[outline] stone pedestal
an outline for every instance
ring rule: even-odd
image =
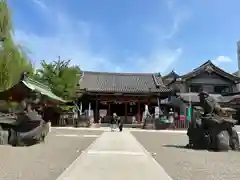
[[[8,143],[9,132],[4,130],[0,130],[0,145],[7,145]]]

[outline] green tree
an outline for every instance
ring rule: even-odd
[[[35,78],[36,80],[45,84],[48,85],[55,94],[65,99],[70,99],[74,96],[76,85],[79,79],[79,76],[77,76],[80,72],[80,68],[77,66],[71,66],[70,63],[72,61],[68,60],[67,61],[59,59],[56,61],[52,61],[54,62],[48,63],[43,60],[41,63],[41,68],[36,71]]]
[[[9,10],[7,6],[6,0],[0,0],[0,87],[1,89],[5,89],[9,84],[10,78],[8,68],[9,63],[9,59],[7,57],[9,56],[7,51],[6,48],[6,46],[10,43],[8,42],[11,37],[12,28],[10,15]]]
[[[0,0],[0,89],[4,90],[5,89],[11,86],[19,80],[20,74],[24,71],[28,71],[31,73],[33,68],[31,63],[27,58],[25,54],[22,50],[21,46],[16,44],[13,40],[13,33],[14,33],[12,24],[10,11],[7,5],[7,1],[5,0]]]
[[[6,39],[10,37],[12,32],[13,32],[13,27],[11,22],[11,18],[9,8],[8,8],[6,0],[0,0],[0,41],[2,41],[2,42]]]

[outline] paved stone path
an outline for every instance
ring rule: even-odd
[[[131,180],[147,180],[145,179],[158,180],[160,179],[165,180],[171,180],[171,179],[161,166],[155,161],[152,157],[134,137],[131,133],[126,131],[127,132],[105,132],[83,153],[69,166],[57,180],[77,180],[81,179],[96,180]]]
[[[124,128],[123,131],[136,132],[148,132],[165,133],[171,133],[182,134],[186,134],[187,132],[187,130],[157,130],[147,129],[131,128]],[[84,128],[80,127],[82,128],[68,127],[52,127],[52,129],[61,130],[61,129],[64,130],[72,130],[81,131],[86,130],[91,131],[89,130],[93,131],[97,130],[97,131],[101,130],[102,131],[109,132],[110,130],[110,128],[109,127],[105,127],[89,128]],[[239,135],[240,135],[240,125],[236,126],[236,129]]]

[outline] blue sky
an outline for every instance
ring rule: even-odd
[[[240,13],[239,8],[240,4],[240,0],[203,0],[199,1],[193,0],[114,0],[23,0],[8,0],[12,13],[15,29],[15,38],[17,42],[23,45],[30,58],[37,67],[41,59],[49,61],[56,60],[59,55],[63,59],[72,59],[72,63],[78,65],[84,70],[123,72],[159,72],[165,74],[173,69],[178,73],[182,73],[190,71],[206,61],[211,60],[222,68],[229,72],[233,72],[237,70],[236,50],[236,43],[240,36],[240,25],[239,21]]]

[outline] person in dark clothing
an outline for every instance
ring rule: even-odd
[[[117,128],[116,127],[118,121],[118,117],[116,113],[113,113],[113,115],[111,119],[110,118],[110,123],[111,131],[115,131],[113,130]]]
[[[123,128],[123,121],[120,117],[118,120],[119,131],[122,132]]]
[[[116,118],[117,117],[116,113],[113,113],[113,115],[111,119],[110,120],[110,124],[115,124]]]

